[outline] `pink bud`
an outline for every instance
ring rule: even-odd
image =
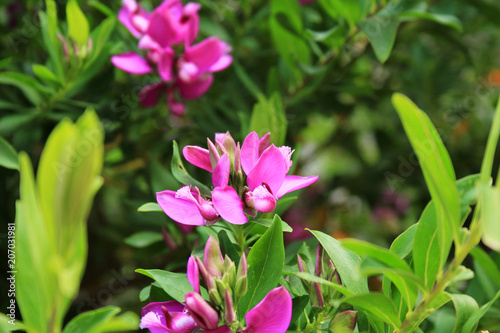
[[[231,324],[234,322],[236,315],[233,305],[232,297],[228,289],[227,288],[225,293],[224,300],[224,317],[225,321],[229,324]]]
[[[260,212],[267,213],[272,212],[276,207],[276,199],[267,186],[264,184],[257,187],[252,191],[245,192],[245,202],[247,206],[255,209]]]
[[[213,276],[222,277],[223,259],[219,244],[211,234],[205,246],[203,262],[209,274]]]
[[[206,302],[200,294],[191,292],[186,295],[185,301],[187,309],[195,321],[202,329],[207,330],[212,330],[218,328],[219,318],[217,311],[212,308],[208,302]]]

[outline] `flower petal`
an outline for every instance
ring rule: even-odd
[[[224,54],[224,51],[226,44],[216,37],[210,37],[195,45],[191,47],[187,47],[184,54],[184,58],[186,62],[192,62],[196,64],[201,74],[202,73],[209,72],[210,68],[216,64]]]
[[[241,165],[244,172],[248,175],[253,168],[257,162],[259,158],[259,138],[257,132],[251,132],[246,137],[241,148]]]
[[[224,187],[215,188],[212,192],[212,200],[217,211],[222,218],[227,221],[234,224],[243,224],[249,221],[244,212],[245,204],[239,196],[234,188],[228,186]]]
[[[209,69],[210,72],[215,72],[223,70],[230,66],[233,60],[232,56],[225,54],[227,55],[222,55],[216,63],[212,65]]]
[[[204,332],[211,333],[231,333],[231,331],[227,325],[223,325],[225,326],[222,326],[213,330],[210,330]]]
[[[270,291],[266,297],[245,315],[247,326],[244,331],[246,333],[285,333],[289,327],[292,311],[292,301],[289,292],[282,286]]]
[[[285,178],[287,171],[287,166],[280,150],[276,146],[272,145],[267,149],[265,150],[253,168],[248,174],[247,181],[250,191],[252,191],[257,187],[265,183],[270,187],[272,194],[276,196]]]
[[[199,79],[191,83],[186,83],[181,80],[176,80],[176,86],[178,87],[181,97],[188,100],[192,99],[196,99],[202,96],[210,87],[213,81],[213,75],[209,75]]]
[[[162,10],[164,10],[164,7],[168,1],[166,1],[161,5],[154,10],[150,17],[149,21],[149,25],[147,33],[151,38],[163,48],[171,45],[172,38],[172,33],[170,25],[167,20],[167,18],[163,15]]]
[[[134,27],[131,20],[132,20],[132,14],[125,5],[119,11],[118,17],[118,21],[127,28],[132,35],[137,38],[140,38],[142,34]]]
[[[160,83],[153,84],[145,86],[140,92],[139,95],[139,99],[141,104],[145,107],[152,107],[156,105],[158,101],[160,93],[163,90],[164,84],[160,82]]]
[[[166,302],[152,302],[145,306],[142,310],[141,315],[143,316],[149,312],[154,312],[160,314],[163,312],[161,308],[162,306],[166,308],[167,311],[172,312],[183,312],[183,311],[185,307],[184,305],[176,301],[170,301]]]
[[[197,206],[194,203],[184,199],[176,197],[176,192],[168,190],[160,192],[157,192],[157,201],[162,209],[170,218],[179,223],[189,225],[205,225],[205,221]]]
[[[219,160],[215,169],[212,176],[212,182],[214,187],[224,187],[228,186],[230,171],[230,162],[229,158],[227,154],[224,154]]]
[[[314,183],[318,180],[318,176],[303,177],[292,175],[287,175],[284,180],[276,196],[280,198],[287,193],[306,187]]]
[[[134,74],[140,75],[149,73],[153,71],[153,70],[150,66],[146,60],[139,55],[133,52],[128,52],[126,53],[112,56],[111,61],[116,67],[124,71]]]
[[[192,164],[207,171],[212,172],[212,168],[210,160],[209,151],[206,149],[196,146],[185,146],[183,149],[183,155],[186,160]]]
[[[174,53],[172,49],[168,48],[166,49],[165,49],[161,52],[159,61],[158,66],[158,71],[160,76],[164,81],[168,81],[172,80],[173,77],[172,72],[172,68],[174,60]]]
[[[187,276],[188,280],[193,287],[194,291],[195,292],[200,293],[199,269],[195,259],[191,256],[188,260],[187,269]]]

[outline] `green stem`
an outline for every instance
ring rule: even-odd
[[[488,183],[492,174],[493,163],[494,161],[495,152],[498,142],[500,135],[500,98],[497,106],[495,115],[493,119],[492,127],[488,139],[485,154],[482,165],[481,170],[481,183]],[[497,178],[497,187],[498,185],[498,176]],[[500,174],[500,168],[499,170],[499,176]]]

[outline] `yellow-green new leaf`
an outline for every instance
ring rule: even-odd
[[[76,0],[69,0],[66,7],[66,11],[68,27],[68,33],[71,38],[80,46],[87,45],[89,37],[89,25],[87,19],[82,11],[79,6]]]

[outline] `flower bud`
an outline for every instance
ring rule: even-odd
[[[194,256],[194,260],[195,260],[200,273],[205,283],[205,287],[208,289],[212,288],[213,285],[212,280],[205,266],[201,260],[198,256]]]
[[[223,281],[229,286],[234,286],[236,279],[236,267],[233,261],[226,255],[224,261],[224,267],[223,272],[224,270]]]
[[[247,262],[246,258],[245,253],[243,253],[240,259],[236,276],[236,281],[235,288],[234,288],[236,296],[240,297],[246,294],[248,281],[247,274],[248,267],[247,266]]]
[[[336,332],[343,332],[347,330],[351,332],[355,329],[357,321],[357,317],[358,311],[348,310],[337,314],[335,318],[330,322],[329,328],[329,332],[333,333]]]
[[[215,169],[220,158],[220,155],[217,149],[210,139],[207,138],[207,142],[208,146],[210,161],[211,162],[212,170],[216,170]]]
[[[233,301],[229,289],[227,289],[225,293],[224,300],[224,317],[225,321],[229,324],[233,323],[236,317],[236,315],[235,311],[233,307]]]
[[[218,328],[219,318],[217,311],[212,308],[209,303],[204,300],[200,294],[192,292],[186,294],[185,300],[187,309],[199,327],[205,330],[212,330]]]
[[[203,262],[209,274],[216,277],[222,277],[223,259],[221,251],[218,243],[215,239],[213,235],[210,236],[205,247],[204,254]]]
[[[268,213],[273,211],[276,207],[276,199],[274,195],[270,192],[266,184],[264,184],[257,187],[252,191],[245,192],[245,202],[247,206],[253,208],[259,212]]]
[[[217,283],[214,281],[212,281],[213,287],[208,291],[211,302],[217,305],[221,305],[222,303],[223,302],[217,287]]]

